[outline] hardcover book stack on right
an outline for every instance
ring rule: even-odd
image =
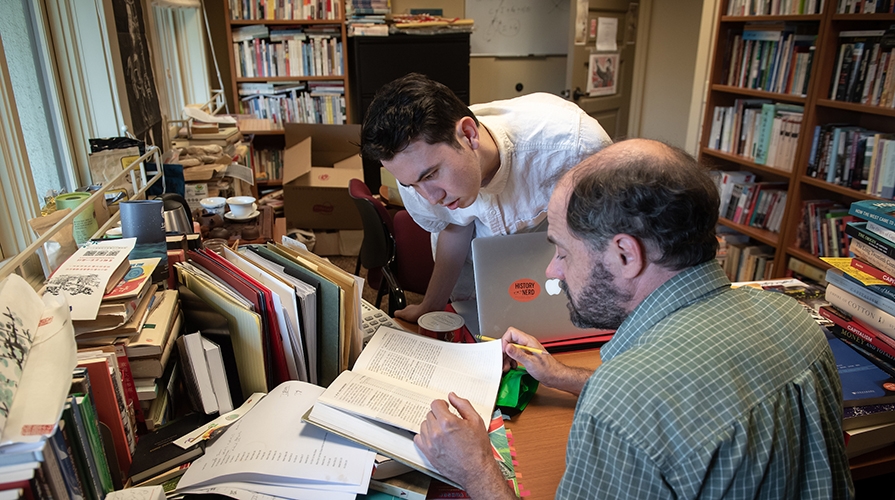
[[[852,361],[847,373],[854,378],[861,377],[872,386],[868,391],[876,390],[880,397],[851,402],[846,396],[846,413],[843,425],[847,435],[854,435],[855,439],[846,449],[850,457],[895,442],[895,398],[881,397],[895,394],[891,376],[895,374],[895,281],[895,230],[895,219],[890,212],[895,211],[895,202],[872,200],[863,200],[852,203],[848,213],[859,220],[846,224],[846,233],[852,237],[848,248],[855,257],[822,259],[833,266],[826,274],[827,287],[825,298],[831,305],[820,308],[820,314],[834,323],[828,330],[861,356]],[[844,382],[846,377],[840,366],[840,372]]]

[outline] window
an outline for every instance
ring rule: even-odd
[[[0,185],[0,260],[25,249],[32,239],[27,220],[38,215],[46,193],[51,190],[73,190],[89,183],[88,138],[124,136],[131,120],[130,111],[121,107],[127,98],[111,0],[12,0],[6,3],[0,20]],[[161,102],[168,105],[162,112],[178,119],[184,103],[205,103],[210,97],[209,74],[206,59],[205,21],[199,0],[159,0],[153,10],[144,12],[151,39],[160,44],[154,66],[163,68],[156,81],[163,83],[158,90]]]
[[[162,68],[160,74],[164,76],[164,89],[160,94],[166,96],[167,105],[162,111],[171,119],[181,119],[181,111],[186,104],[205,103],[210,99],[210,85],[206,59],[204,19],[199,0],[164,0],[153,3],[152,10],[155,24],[154,37],[158,47],[156,60],[157,66]]]

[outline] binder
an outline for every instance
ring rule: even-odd
[[[249,245],[248,249],[271,261],[283,266],[286,273],[316,288],[317,306],[317,321],[319,333],[317,347],[318,385],[327,386],[340,374],[340,365],[341,299],[342,291],[340,287],[328,279],[304,267],[294,260],[278,253],[265,246]]]
[[[284,348],[280,331],[270,290],[260,283],[217,254],[207,249],[188,252],[189,258],[195,261],[236,290],[240,294],[254,304],[262,320],[262,335],[265,357],[267,364],[266,378],[269,390],[283,382],[290,379],[286,362]]]

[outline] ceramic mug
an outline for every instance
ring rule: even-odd
[[[206,212],[223,216],[225,211],[226,198],[222,197],[211,197],[200,200],[200,204]]]
[[[247,217],[257,209],[257,205],[254,203],[256,198],[249,196],[235,196],[226,199],[226,202],[230,209],[230,213],[232,218],[242,219]]]

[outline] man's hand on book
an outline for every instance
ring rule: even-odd
[[[468,400],[461,398],[452,392],[449,395],[450,404],[456,408],[461,417],[451,413],[447,402],[443,400],[433,401],[426,419],[421,425],[420,433],[414,438],[414,443],[432,464],[444,475],[461,485],[471,498],[484,498],[495,499],[515,497],[497,466],[492,454],[490,441],[484,423]]]
[[[519,365],[524,366],[527,372],[540,382],[546,385],[575,394],[580,394],[585,383],[593,371],[579,368],[570,367],[558,361],[546,351],[537,339],[511,326],[501,339],[504,353],[503,366],[504,372]]]

